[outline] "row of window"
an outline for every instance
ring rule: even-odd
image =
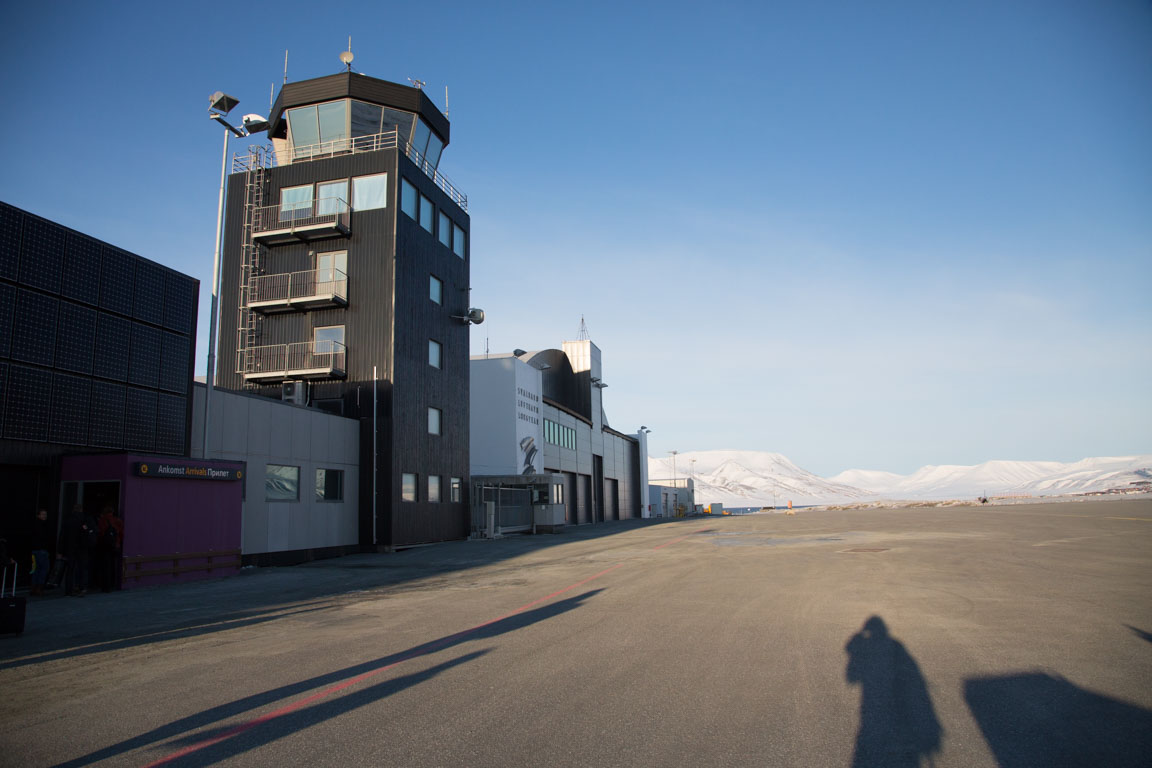
[[[300,470],[299,466],[266,464],[265,501],[300,501]],[[344,470],[328,469],[315,469],[314,500],[322,502],[341,502],[344,498]]]
[[[546,441],[564,448],[572,449],[576,449],[576,433],[574,429],[557,423],[547,418],[544,421],[544,436]]]
[[[402,473],[401,501],[414,502],[418,501],[418,475],[414,473]],[[427,494],[424,500],[430,502],[442,502],[442,477],[438,475],[427,475]],[[449,479],[449,502],[462,502],[462,483],[461,478],[453,477]]]
[[[279,221],[291,221],[329,214],[337,214],[347,211],[350,202],[353,211],[387,208],[387,173],[383,173],[338,180],[281,188],[280,200]],[[350,180],[352,193],[350,199],[348,193]]]
[[[355,145],[361,148],[372,145],[357,140],[396,130],[399,143],[410,145],[430,168],[436,169],[444,146],[443,142],[424,121],[412,113],[350,99],[334,101],[287,110],[289,140],[293,146],[293,160],[347,151]]]
[[[466,257],[466,236],[463,229],[452,221],[442,209],[437,218],[432,201],[421,193],[405,179],[401,179],[401,211],[415,221],[430,234],[436,234],[440,242],[462,259]]]

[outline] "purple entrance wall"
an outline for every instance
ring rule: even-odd
[[[124,588],[222,577],[238,572],[241,558],[242,480],[214,480],[156,476],[138,476],[135,472],[136,463],[146,463],[152,469],[160,464],[213,469],[243,473],[245,466],[242,462],[208,461],[139,455],[106,454],[100,455],[63,457],[61,482],[120,481],[120,513],[124,522]]]

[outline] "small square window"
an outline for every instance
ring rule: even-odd
[[[352,178],[352,207],[354,211],[358,211],[387,208],[387,173]]]
[[[348,193],[348,180],[340,180],[339,181],[319,183],[317,187],[317,215],[323,215],[339,214],[347,211]]]
[[[413,473],[402,473],[402,501],[409,502],[413,502],[417,501],[417,475]]]
[[[441,243],[447,247],[451,247],[452,241],[452,229],[453,225],[449,217],[441,210],[438,217],[438,238]]]
[[[333,502],[343,501],[343,486],[344,474],[343,470],[325,469],[316,469],[315,491],[316,501]]]
[[[465,234],[462,228],[453,223],[453,252],[462,259],[466,257],[466,252],[465,248],[466,242]]]
[[[441,435],[441,430],[442,412],[440,408],[428,407],[428,433],[432,435]]]
[[[442,368],[442,345],[438,342],[434,340],[429,340],[428,361],[431,366],[438,369]]]
[[[313,185],[307,185],[284,188],[280,190],[280,200],[279,221],[292,221],[311,217],[313,204],[312,195]]]
[[[297,501],[299,497],[299,467],[270,464],[266,464],[265,501]]]
[[[314,354],[330,354],[343,351],[345,325],[337,326],[318,327],[314,328],[314,337],[313,350]]]
[[[430,276],[429,291],[430,300],[438,304],[442,304],[443,282],[434,276]]]
[[[441,498],[441,477],[437,475],[430,475],[428,478],[428,493],[427,500],[430,502],[440,502]]]
[[[420,211],[419,224],[429,233],[433,232],[434,212],[434,207],[431,200],[421,195],[420,198]]]
[[[418,220],[418,202],[419,196],[415,187],[405,179],[401,179],[401,209],[406,215],[414,220]]]

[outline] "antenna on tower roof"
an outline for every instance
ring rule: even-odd
[[[445,84],[445,110],[444,114],[446,118],[449,117],[448,93],[448,88]]]
[[[579,332],[578,336],[578,340],[590,340],[588,329],[585,322],[584,316],[582,314],[581,318]]]
[[[426,82],[418,79],[414,79],[409,77],[408,79],[413,85],[415,87],[422,90],[426,83]]]
[[[351,50],[351,36],[348,37],[348,49],[339,55],[340,60],[346,67],[346,71],[351,72],[352,63],[354,56]]]
[[[285,50],[284,65],[283,83],[286,84],[288,83],[288,54],[289,52],[288,49]]]

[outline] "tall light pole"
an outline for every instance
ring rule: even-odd
[[[268,129],[268,122],[258,115],[246,115],[243,119],[243,126],[239,128],[232,126],[223,118],[240,103],[233,97],[219,91],[210,96],[209,117],[225,127],[220,180],[214,254],[213,277],[210,311],[209,345],[206,376],[206,387],[202,425],[202,458],[208,458],[210,406],[213,391],[216,362],[218,303],[220,280],[220,259],[222,243],[225,196],[225,185],[227,173],[228,143],[231,137],[244,138],[255,132]]]
[[[673,486],[676,500],[679,501],[679,492],[677,486],[676,459],[676,455],[680,452],[676,450],[671,450],[668,452],[672,455],[673,475]]]

